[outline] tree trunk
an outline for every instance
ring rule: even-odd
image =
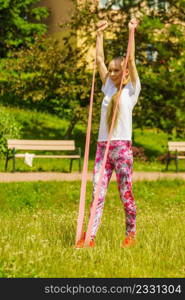
[[[76,118],[75,120],[73,120],[71,121],[69,126],[65,133],[64,138],[65,140],[66,138],[66,140],[71,138],[72,134],[72,132],[77,122]]]

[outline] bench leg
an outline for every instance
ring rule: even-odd
[[[73,159],[71,159],[70,162],[70,170],[69,170],[71,173],[72,169]]]
[[[168,157],[167,156],[166,163],[166,170],[165,168],[166,172],[168,169],[168,165],[169,167],[170,161],[171,159]]]
[[[5,161],[5,170],[6,172],[8,167],[8,163],[9,157],[8,152],[7,150]]]
[[[15,150],[13,148],[13,174],[15,172],[16,166],[16,161],[15,154]]]
[[[179,170],[178,165],[178,158],[176,158],[175,161],[176,168],[176,172],[180,171]]]
[[[176,149],[175,162],[176,168],[176,172],[178,172],[178,151]]]

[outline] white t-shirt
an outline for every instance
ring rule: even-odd
[[[139,76],[136,81],[135,89],[130,80],[127,85],[122,89],[119,105],[119,111],[117,125],[113,131],[112,135],[111,140],[132,140],[132,111],[134,107],[137,102],[141,87]],[[108,105],[111,100],[113,95],[118,91],[111,79],[108,77],[105,83],[102,87],[102,91],[105,95],[103,101],[102,100],[101,112],[100,125],[99,130],[98,141],[106,141],[108,138],[108,133],[107,128],[106,117]]]

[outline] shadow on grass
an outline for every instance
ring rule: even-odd
[[[41,139],[45,140],[50,139],[64,139],[64,131],[63,133],[62,129],[57,129],[43,126],[41,127],[34,124],[35,125],[30,128],[31,127],[24,127],[23,134],[22,138],[25,139]]]
[[[147,146],[143,147],[144,146],[140,143],[136,142],[134,142],[133,146],[137,147],[141,147],[144,148],[144,152],[148,159],[151,160],[155,159],[161,155],[165,153],[165,151],[163,152],[160,151],[155,149],[151,149],[148,145],[148,148]]]

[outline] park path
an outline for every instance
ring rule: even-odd
[[[81,178],[82,174],[77,172],[68,173],[50,172],[29,172],[3,173],[4,172],[0,173],[0,182],[14,182],[35,181],[70,181],[81,180]],[[173,173],[153,172],[133,172],[133,181],[147,180],[168,179],[174,179],[176,178],[185,180],[185,172],[181,173]],[[92,179],[92,172],[88,172],[88,180],[91,181]],[[115,181],[116,179],[115,172],[110,180]]]

